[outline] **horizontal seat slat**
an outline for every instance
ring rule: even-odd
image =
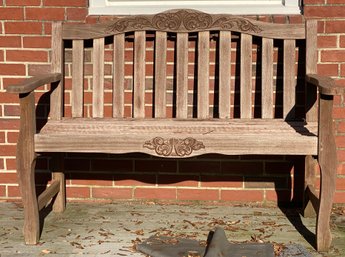
[[[243,154],[290,154],[294,155],[317,154],[317,124],[313,123],[306,126],[301,122],[287,123],[281,120],[206,120],[200,120],[196,122],[192,120],[161,120],[157,119],[145,120],[133,119],[129,120],[109,119],[68,119],[61,121],[49,121],[39,134],[36,134],[36,151],[65,152],[90,152],[113,153],[141,152],[159,156],[155,151],[143,146],[146,142],[158,137],[167,140],[192,138],[202,143],[205,147],[192,152],[189,156],[179,156],[186,157],[209,153],[214,153],[234,155]],[[177,157],[173,155],[167,157]]]

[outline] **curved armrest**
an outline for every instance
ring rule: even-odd
[[[329,77],[313,74],[307,74],[306,77],[306,81],[318,87],[321,94],[326,95],[336,95],[345,93],[345,88],[340,86],[336,85],[335,80]]]
[[[16,93],[20,94],[24,93],[28,93],[43,85],[58,81],[62,79],[62,74],[60,73],[47,73],[49,74],[38,75],[24,80],[20,83],[15,85],[11,85],[7,88],[7,92],[12,93]]]

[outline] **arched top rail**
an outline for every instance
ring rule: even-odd
[[[109,36],[126,32],[146,30],[170,32],[193,32],[218,30],[227,31],[232,31],[249,34],[255,36],[278,39],[305,39],[305,24],[277,24],[259,21],[243,17],[226,14],[209,14],[194,10],[182,10],[178,9],[160,13],[153,15],[145,15],[125,16],[106,23],[94,24],[64,24],[63,29],[63,39],[94,39]]]

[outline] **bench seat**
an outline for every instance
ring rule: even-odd
[[[201,121],[168,119],[100,119],[73,118],[59,121],[49,121],[35,137],[35,151],[40,152],[84,152],[119,153],[138,152],[167,157],[185,157],[211,153],[235,155],[242,154],[266,154],[317,155],[317,123],[311,123],[307,125],[303,122],[286,122],[282,120],[242,120],[220,120],[214,119]],[[184,146],[184,150],[180,153],[174,150],[174,145]]]

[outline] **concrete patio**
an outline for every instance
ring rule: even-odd
[[[134,245],[156,234],[194,239],[202,241],[206,240],[209,231],[218,226],[224,228],[229,241],[236,242],[270,242],[275,244],[277,253],[288,244],[297,244],[308,250],[312,256],[345,256],[345,207],[334,208],[332,215],[333,246],[328,253],[316,253],[312,245],[315,219],[311,218],[301,218],[294,209],[282,212],[279,208],[269,207],[265,208],[250,206],[219,206],[195,204],[180,204],[168,205],[151,202],[122,202],[101,204],[97,203],[68,203],[66,211],[62,214],[51,213],[44,218],[44,227],[39,245],[33,246],[24,245],[21,230],[23,223],[23,213],[20,204],[1,202],[0,207],[0,257],[21,256],[133,256],[141,257],[146,255],[135,251]]]

